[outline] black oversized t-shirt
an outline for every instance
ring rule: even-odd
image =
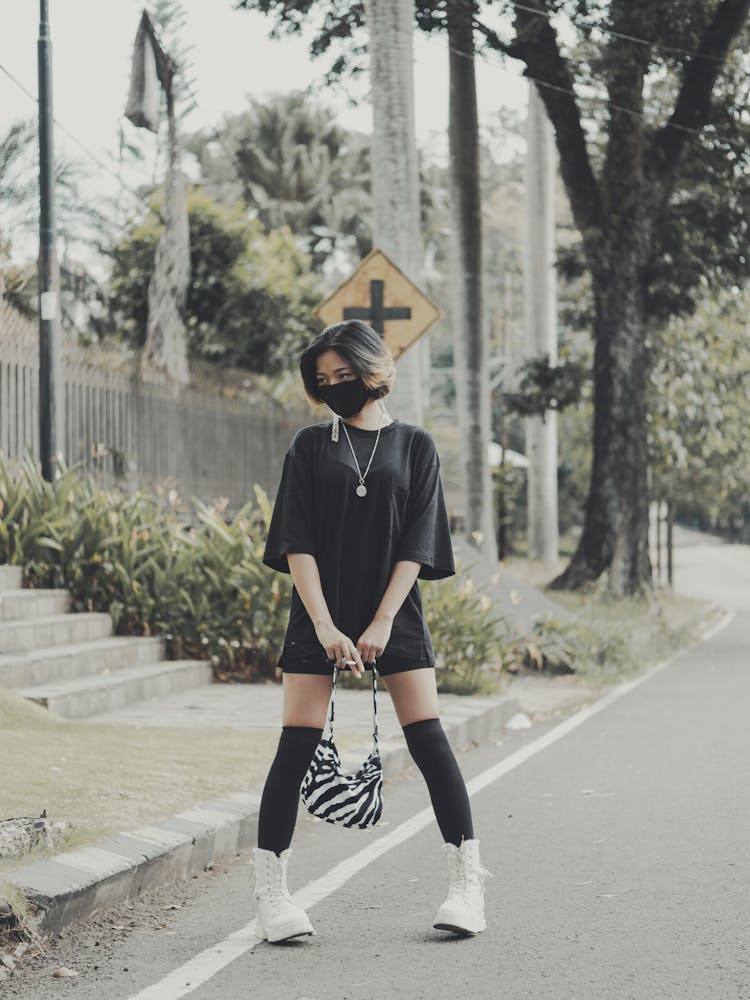
[[[275,570],[289,572],[286,553],[308,553],[316,558],[325,599],[335,625],[355,642],[373,619],[397,561],[406,560],[421,563],[421,579],[440,579],[454,574],[453,553],[436,449],[431,434],[419,427],[394,421],[383,429],[366,479],[367,497],[357,497],[358,473],[342,426],[338,443],[331,440],[331,423],[308,426],[297,433],[287,453],[265,548],[264,562]],[[419,586],[415,583],[396,616],[385,653],[434,663],[434,650],[423,614]],[[298,652],[306,655],[320,647],[312,623],[295,588],[282,659]],[[346,425],[362,472],[369,461],[378,432]]]

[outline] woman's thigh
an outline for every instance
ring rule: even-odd
[[[283,673],[283,726],[289,726],[321,728],[325,727],[331,691],[331,674],[321,675]]]
[[[383,680],[392,699],[399,722],[402,727],[415,722],[439,717],[439,706],[434,667],[404,671],[400,673],[390,674]]]

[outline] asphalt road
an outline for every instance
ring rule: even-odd
[[[8,995],[31,1000],[65,997],[77,1000],[246,1000],[353,1000],[487,998],[525,1000],[750,1000],[750,740],[750,561],[747,550],[708,546],[697,561],[699,582],[707,580],[712,565],[721,576],[721,593],[736,615],[716,636],[640,682],[560,725],[543,724],[461,754],[465,775],[473,780],[475,820],[485,864],[495,875],[488,885],[488,931],[474,939],[451,940],[430,927],[445,881],[438,832],[419,818],[428,803],[420,780],[411,777],[387,784],[386,825],[368,833],[342,830],[302,817],[289,875],[293,888],[306,886],[317,937],[279,947],[256,942],[247,926],[251,917],[249,868],[244,861],[104,917],[54,943],[48,955],[8,982]],[[49,971],[63,963],[79,972],[76,978],[53,980]],[[683,587],[689,589],[689,571],[683,567]]]

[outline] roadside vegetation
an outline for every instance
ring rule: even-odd
[[[521,654],[509,667],[510,673],[544,674],[554,676],[574,674],[592,691],[599,692],[611,684],[633,678],[676,655],[700,640],[707,630],[719,623],[724,615],[723,610],[714,604],[677,594],[666,588],[657,588],[639,597],[614,599],[603,581],[584,592],[553,593],[564,614],[558,619],[549,616],[539,621],[519,642]],[[540,586],[546,576],[543,569],[521,560],[511,560],[508,568],[531,585]]]
[[[227,517],[226,502],[184,504],[177,495],[102,489],[72,468],[53,484],[45,482],[32,461],[12,465],[0,455],[0,563],[23,566],[25,586],[66,589],[72,594],[74,611],[110,613],[117,635],[163,635],[169,658],[210,659],[218,681],[256,681],[276,678],[291,593],[291,577],[269,571],[261,561],[272,506],[262,490],[234,516]],[[560,620],[546,619],[521,632],[512,615],[498,609],[489,591],[475,587],[469,570],[462,570],[455,580],[422,584],[425,612],[438,655],[438,678],[441,691],[465,694],[497,691],[503,676],[524,669],[555,673],[600,672],[605,680],[638,664],[654,662],[693,638],[710,611],[662,590],[616,602],[602,586],[555,597],[561,607]],[[512,567],[537,587],[545,580],[521,559]]]
[[[119,635],[165,635],[171,656],[210,658],[218,680],[271,682],[285,626],[291,580],[264,568],[261,558],[271,506],[263,493],[230,519],[222,505],[184,504],[176,496],[103,490],[71,469],[52,485],[42,480],[33,463],[12,464],[0,457],[0,562],[24,566],[26,586],[66,588],[74,595],[74,610],[111,612]],[[0,688],[0,751],[4,764],[4,816],[38,815],[41,808],[68,827],[61,844],[0,863],[0,893],[21,915],[1,877],[20,864],[94,841],[118,830],[151,822],[227,791],[259,786],[276,743],[276,732],[115,726],[66,721]],[[494,604],[489,592],[476,586],[465,568],[456,580],[422,584],[425,612],[439,656],[437,669],[440,691],[462,694],[503,692],[514,676],[571,675],[571,683],[586,696],[661,661],[698,639],[702,629],[719,618],[718,609],[659,590],[639,599],[614,600],[603,583],[584,593],[554,595],[562,613],[523,630]],[[518,559],[509,568],[532,585],[543,586],[544,576],[531,563]],[[342,746],[354,745],[356,737],[342,733]]]

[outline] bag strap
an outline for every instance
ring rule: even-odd
[[[375,751],[379,753],[377,713],[377,667],[373,661],[372,668],[373,713],[373,746]],[[334,665],[332,677],[332,689],[329,713],[327,723],[331,739],[333,739],[335,707],[335,698],[337,677],[339,670],[338,666]]]

